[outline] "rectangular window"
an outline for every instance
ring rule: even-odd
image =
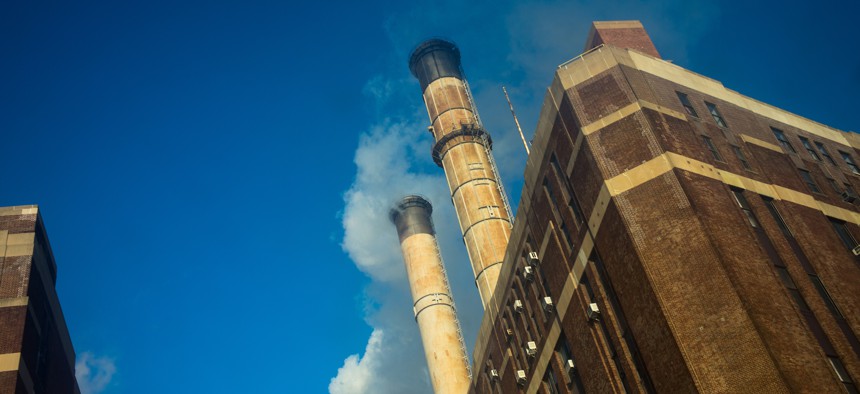
[[[782,147],[786,150],[792,153],[796,153],[796,151],[790,143],[782,130],[775,128],[771,127],[772,131]]]
[[[799,172],[802,178],[807,185],[810,190],[815,193],[821,193],[821,191],[815,183],[811,175],[808,171],[800,169],[798,169]]]
[[[560,179],[562,179],[562,177],[566,177],[565,173],[562,169],[558,160],[554,153],[551,156],[551,163],[556,174],[559,178]]]
[[[712,139],[706,136],[703,136],[703,139],[706,146],[712,154],[715,160],[719,161],[723,161],[722,157],[721,156],[714,145]]]
[[[731,188],[734,197],[739,206],[743,211],[752,227],[757,228],[759,225],[755,216],[752,212],[745,198],[741,189]]]
[[[824,301],[829,310],[834,314],[839,317],[845,318],[844,317],[839,310],[836,305],[829,293],[826,289],[823,283],[817,275],[813,274],[809,274],[810,279],[819,294]]]
[[[785,267],[775,266],[778,275],[781,281],[797,304],[799,308],[803,311],[809,311],[810,309],[808,305],[803,298],[791,276]]]
[[[728,127],[725,121],[714,104],[707,102],[705,102],[709,112],[717,124],[719,126],[724,128]]]
[[[812,146],[809,140],[803,137],[799,137],[800,140],[802,144],[809,154],[817,161],[821,161],[821,159],[815,150]]]
[[[559,228],[562,234],[564,239],[569,247],[573,247],[573,244],[569,230],[566,224],[563,219],[560,219],[560,224]]]
[[[856,174],[860,175],[860,169],[853,160],[850,154],[847,153],[842,151],[838,151],[843,159],[854,174]]]
[[[571,195],[568,204],[569,207],[572,211],[577,222],[577,226],[581,226],[584,221],[584,216],[580,207],[576,200],[575,196]]]
[[[691,103],[687,95],[687,94],[675,91],[681,103],[689,115],[693,116],[698,118],[698,115]]]
[[[732,149],[736,156],[740,161],[745,170],[750,170],[751,172],[752,169],[748,162],[746,157],[740,147],[732,145]]]
[[[547,365],[546,372],[544,378],[544,382],[547,386],[548,390],[546,391],[550,394],[557,394],[561,393],[561,389],[559,388],[557,379],[553,370],[552,365]]]
[[[573,357],[566,338],[562,332],[557,341],[556,351],[560,359],[562,367],[562,372],[566,377],[567,382],[573,394],[584,393],[584,389],[578,373],[573,370],[568,371],[568,360],[573,361]]]
[[[551,203],[553,211],[557,211],[557,202],[556,197],[554,194],[553,187],[551,183],[548,178],[544,178],[543,184],[545,192],[546,192],[549,199]]]
[[[857,246],[857,242],[848,230],[846,226],[845,222],[832,218],[828,217],[836,232],[839,237],[845,245],[849,250],[853,250]]]
[[[828,356],[828,360],[836,373],[839,379],[843,384],[849,393],[856,393],[858,392],[853,382],[843,364],[839,358],[832,356]]]
[[[831,178],[826,178],[828,182],[836,193],[840,195],[843,191],[835,180]]]
[[[774,219],[784,234],[788,237],[793,237],[788,227],[780,213],[778,211],[772,199],[762,196],[766,206]]]
[[[833,165],[837,165],[831,156],[822,143],[815,141],[817,142],[814,142],[818,150],[824,158],[826,158],[828,162]]]
[[[557,342],[556,351],[564,364],[569,359],[573,359],[566,339],[562,333],[558,338]]]

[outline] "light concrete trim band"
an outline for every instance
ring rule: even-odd
[[[626,117],[646,108],[686,121],[687,119],[685,115],[677,111],[652,103],[642,100],[638,100],[614,112],[607,115],[596,121],[582,127],[582,134],[589,135]]]
[[[764,141],[750,136],[745,134],[740,134],[741,139],[747,143],[761,147],[780,153],[786,153],[778,146]]]
[[[0,216],[23,215],[27,215],[34,214],[38,213],[38,205],[24,205],[22,206],[16,206],[4,207],[0,208]]]
[[[24,306],[28,305],[29,298],[26,296],[22,297],[0,299],[0,308],[11,307]]]
[[[21,355],[19,351],[18,353],[14,353],[0,354],[0,372],[18,371],[19,367]]]
[[[860,213],[822,202],[817,200],[812,195],[773,184],[769,184],[730,172],[718,169],[711,165],[676,153],[667,152],[636,167],[605,181],[605,185],[612,196],[621,194],[676,168],[720,181],[728,185],[748,190],[778,200],[783,200],[820,211],[827,216],[860,225]]]
[[[593,237],[596,237],[611,196],[605,184],[601,189],[590,216],[588,227],[591,231],[586,231],[574,262],[573,268],[568,275],[558,299],[558,305],[556,309],[558,316],[549,331],[543,346],[539,351],[538,358],[531,376],[528,388],[526,392],[530,394],[536,393],[539,389],[542,380],[538,377],[542,377],[553,353],[561,331],[558,322],[563,321],[569,310],[569,306],[572,301],[575,291],[578,286],[595,244]]]
[[[555,74],[565,90],[569,89],[615,66],[624,65],[672,82],[690,89],[704,93],[778,122],[797,128],[814,135],[847,146],[853,146],[849,140],[851,134],[830,127],[748,97],[727,88],[720,82],[693,72],[661,59],[637,52],[605,45],[559,67]]]

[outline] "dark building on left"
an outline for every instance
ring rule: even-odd
[[[56,394],[79,394],[80,390],[75,377],[75,354],[56,291],[57,268],[38,207],[34,205],[26,206],[0,207],[0,393],[31,394],[47,393]]]

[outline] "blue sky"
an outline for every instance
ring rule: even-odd
[[[840,129],[860,131],[856,113],[860,83],[859,29],[853,19],[860,9],[855,2],[555,1],[421,1],[409,3],[319,2],[297,5],[274,1],[39,2],[12,0],[0,4],[0,169],[0,206],[39,203],[58,264],[58,289],[88,393],[373,393],[430,391],[394,231],[382,213],[402,193],[418,192],[429,196],[469,348],[480,321],[480,307],[441,172],[430,160],[426,117],[418,86],[408,73],[406,60],[412,47],[428,36],[444,36],[458,42],[482,118],[496,141],[496,154],[511,200],[518,201],[525,157],[499,85],[506,84],[529,137],[554,66],[580,53],[591,20],[641,19],[664,57],[752,97]]]

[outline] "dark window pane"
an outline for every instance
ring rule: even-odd
[[[803,137],[799,137],[801,141],[802,144],[809,154],[817,161],[821,161],[821,159],[813,148],[809,140]]]
[[[819,193],[821,193],[821,191],[817,186],[814,181],[809,172],[805,170],[799,169],[800,174],[802,178],[812,192]]]
[[[843,192],[836,181],[834,179],[828,178],[827,177],[828,182],[831,186],[835,192],[840,194]]]
[[[680,101],[685,109],[689,115],[696,117],[698,117],[698,115],[691,103],[688,97],[685,93],[677,92],[676,92],[678,96]]]
[[[552,205],[552,209],[557,212],[558,207],[556,197],[554,193],[553,187],[551,182],[550,182],[548,178],[544,178],[543,185],[549,199]]]
[[[795,290],[797,289],[796,285],[785,267],[776,267],[777,272],[782,282],[787,288]]]
[[[743,190],[732,188],[732,192],[735,199],[739,206],[743,211],[752,227],[756,228],[760,226],[759,225],[755,216],[750,209],[748,203],[743,194]]]
[[[780,144],[784,149],[792,153],[796,153],[796,151],[787,139],[783,131],[772,127],[772,131]]]
[[[816,147],[823,157],[825,157],[829,163],[835,166],[836,164],[832,157],[831,156],[822,143],[818,142],[815,142]]]
[[[721,156],[714,145],[712,139],[706,136],[703,136],[703,139],[706,146],[712,154],[715,160],[719,161],[723,161]]]
[[[778,211],[772,199],[762,197],[765,202],[766,206],[774,219],[784,234],[789,237],[793,237],[787,225],[781,215]]]
[[[736,156],[740,161],[743,167],[747,170],[751,170],[751,168],[747,160],[745,155],[741,149],[740,147],[732,145],[732,149],[734,152]]]
[[[832,218],[828,218],[833,226],[837,234],[842,241],[849,250],[853,250],[857,246],[857,242],[848,230],[844,222]]]
[[[707,102],[705,103],[709,111],[717,125],[724,128],[728,127],[724,119],[714,104]]]
[[[853,382],[844,366],[839,358],[830,356],[832,357],[828,357],[829,362],[839,378],[841,382],[846,382],[850,383]]]
[[[839,152],[843,159],[854,174],[860,174],[860,170],[853,160],[853,159],[850,154],[847,153],[842,151],[839,151]]]
[[[829,293],[826,289],[824,285],[818,276],[810,274],[809,277],[811,281],[823,300],[824,300],[826,305],[831,312],[840,317],[842,317],[841,313],[836,306]]]

